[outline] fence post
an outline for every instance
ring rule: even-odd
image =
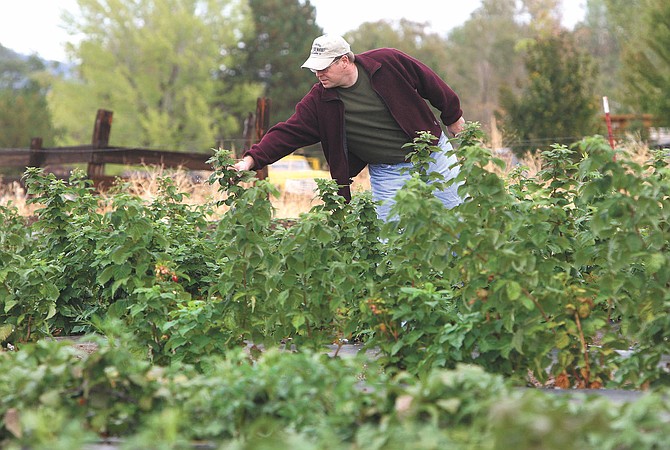
[[[100,162],[99,153],[95,149],[103,149],[108,147],[112,121],[113,113],[114,112],[102,109],[99,109],[97,112],[93,130],[92,143],[93,150],[87,168],[87,174],[90,179],[95,181],[96,178],[101,178],[104,174],[105,162]]]
[[[256,142],[259,142],[265,134],[269,128],[271,100],[268,98],[258,98],[257,102],[255,128],[255,134]],[[267,166],[257,172],[257,178],[262,180],[267,178],[268,174],[268,169]]]
[[[243,148],[242,153],[250,148],[254,141],[254,134],[255,118],[253,113],[249,112],[247,116],[243,122]],[[242,155],[236,153],[235,157],[239,159]]]
[[[43,163],[45,158],[45,154],[41,151],[42,147],[43,141],[41,137],[35,137],[31,138],[30,151],[29,163],[29,167],[40,167]]]

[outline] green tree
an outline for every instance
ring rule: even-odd
[[[79,0],[79,14],[64,16],[71,32],[84,36],[78,45],[69,47],[71,55],[80,62],[76,80],[62,80],[55,85],[51,101],[56,107],[55,122],[67,130],[66,144],[80,143],[89,141],[91,125],[87,120],[99,108],[111,109],[116,114],[112,136],[114,144],[194,150],[206,150],[214,146],[218,139],[240,127],[230,112],[221,106],[226,102],[218,95],[216,73],[220,67],[231,65],[229,49],[237,44],[237,36],[244,20],[243,11],[236,2],[226,0]],[[256,98],[247,92],[236,98],[236,102],[245,102],[251,107]]]
[[[623,101],[624,97],[623,72],[621,53],[620,35],[613,23],[612,16],[608,13],[607,0],[588,0],[586,6],[586,12],[584,21],[576,26],[574,32],[577,43],[588,53],[592,56],[597,68],[596,79],[594,89],[599,96],[608,96],[613,107],[618,113],[631,112],[626,110]]]
[[[447,81],[460,95],[465,117],[469,120],[479,122],[485,131],[492,131],[495,112],[498,108],[500,87],[504,85],[513,85],[515,79],[520,78],[523,74],[523,66],[522,57],[515,49],[518,43],[529,36],[528,27],[518,22],[516,18],[518,14],[515,0],[484,0],[481,5],[464,24],[451,31],[446,45]]]
[[[48,107],[46,98],[48,87],[45,63],[36,56],[31,56],[27,59],[0,45],[0,147],[8,148],[12,147],[21,148],[29,147],[31,137],[41,137],[45,145],[52,144],[56,134]]]
[[[396,22],[392,22],[384,20],[363,23],[358,28],[347,33],[346,38],[355,53],[360,53],[372,49],[384,47],[396,48],[418,59],[443,76],[448,65],[445,39],[427,28],[428,24],[402,19]]]
[[[520,154],[547,146],[554,143],[569,144],[595,131],[595,116],[597,100],[593,93],[594,65],[590,56],[576,46],[575,41],[569,33],[562,32],[558,34],[541,37],[529,43],[525,57],[525,66],[527,73],[527,79],[521,86],[521,94],[515,95],[507,86],[501,90],[501,106],[504,112],[503,122],[507,131],[514,133],[517,143],[512,146],[515,153]]]
[[[670,3],[665,0],[642,0],[639,17],[639,26],[636,30],[635,39],[626,40],[623,48],[624,71],[631,103],[639,108],[639,112],[650,113],[656,117],[658,125],[666,126],[670,124]]]
[[[529,23],[530,27],[537,36],[545,36],[554,35],[561,32],[561,19],[560,6],[561,0],[522,0],[522,13],[527,14],[530,18]]]
[[[293,0],[247,0],[253,26],[248,29],[240,45],[234,52],[237,62],[231,71],[223,74],[224,79],[231,79],[238,83],[256,82],[261,83],[264,89],[263,95],[271,99],[270,119],[273,124],[288,119],[293,113],[296,105],[316,81],[313,75],[300,67],[310,52],[312,41],[322,33],[322,29],[315,24],[316,11],[309,1]]]

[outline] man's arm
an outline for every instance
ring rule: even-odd
[[[445,125],[451,123],[448,127],[453,127],[458,132],[462,131],[462,125],[456,126],[462,119],[462,111],[460,107],[460,100],[458,96],[446,82],[431,68],[417,59],[398,50],[394,50],[397,60],[403,67],[406,74],[410,77],[409,81],[417,90],[420,96],[427,100],[436,108],[441,112],[440,117],[442,121]],[[453,133],[450,128],[449,131]]]
[[[316,96],[316,89],[317,83],[312,89],[296,106],[295,112],[287,121],[278,123],[270,128],[259,143],[252,145],[250,149],[245,152],[242,160],[233,166],[239,170],[258,170],[288,155],[297,149],[317,143],[320,139],[314,103]]]

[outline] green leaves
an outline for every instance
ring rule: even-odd
[[[109,335],[109,339],[91,338],[96,351],[83,354],[66,342],[48,341],[27,345],[19,352],[6,353],[0,360],[0,405],[4,426],[0,431],[0,439],[6,448],[77,448],[98,444],[102,436],[122,440],[125,446],[140,448],[160,447],[179,448],[211,443],[227,446],[248,443],[269,447],[293,443],[308,448],[346,449],[359,443],[367,448],[447,448],[451,446],[481,448],[491,444],[524,449],[535,448],[538,440],[558,447],[582,448],[596,445],[603,448],[619,448],[623,442],[634,448],[654,448],[667,442],[667,416],[670,412],[665,391],[632,396],[625,402],[571,394],[558,395],[542,390],[515,388],[500,375],[491,374],[474,365],[459,364],[452,370],[432,369],[419,379],[403,371],[391,377],[373,361],[357,358],[330,358],[318,353],[267,351],[253,362],[241,351],[223,357],[202,355],[203,371],[179,363],[166,368],[147,363],[133,336],[114,323],[98,324]]]
[[[530,370],[541,383],[551,375],[564,377],[569,386],[603,386],[617,369],[618,382],[663,380],[651,359],[636,355],[624,366],[616,350],[638,343],[637,351],[658,356],[668,352],[667,294],[670,281],[667,174],[656,159],[643,166],[613,153],[603,138],[588,139],[570,148],[557,144],[543,154],[543,169],[532,178],[519,171],[506,180],[489,169],[495,159],[481,143],[477,125],[468,124],[457,150],[461,169],[457,181],[465,202],[449,211],[434,197],[433,174],[420,172],[432,150],[428,133],[414,142],[417,171],[397,194],[394,212],[399,220],[380,224],[369,194],[355,196],[349,204],[339,197],[334,181],[319,180],[321,203],[286,227],[272,220],[271,185],[234,170],[230,153],[218,150],[210,162],[218,165],[209,182],[218,183],[227,209],[217,224],[208,222],[209,205],[188,208],[181,193],[167,178],[161,182],[161,192],[151,203],[117,191],[101,214],[86,182],[75,176],[66,182],[32,170],[26,175],[32,194],[44,204],[33,230],[26,230],[10,209],[3,210],[7,231],[0,240],[3,258],[0,273],[2,323],[12,342],[35,339],[57,328],[66,331],[91,329],[93,314],[120,317],[157,364],[190,363],[203,370],[200,353],[226,353],[245,342],[272,347],[289,339],[294,349],[320,349],[326,344],[356,338],[377,349],[388,370],[400,369],[419,375],[460,362],[477,363],[487,370],[524,380]]]
[[[521,295],[521,286],[518,282],[514,281],[510,281],[506,283],[506,293],[509,299],[513,301],[518,299]]]
[[[512,376],[531,369],[541,381],[545,379],[549,352],[558,349],[558,363],[551,366],[555,374],[566,371],[576,374],[569,382],[576,386],[602,386],[618,366],[615,350],[625,342],[639,342],[643,333],[667,354],[670,348],[656,339],[663,335],[667,306],[663,299],[668,286],[667,261],[657,250],[667,247],[667,184],[649,168],[653,161],[643,168],[619,155],[615,162],[610,148],[602,138],[588,139],[571,149],[558,144],[542,154],[545,163],[535,179],[519,174],[507,181],[486,169],[493,156],[467,133],[458,151],[461,163],[461,191],[467,201],[449,212],[432,205],[420,180],[412,180],[398,195],[399,222],[384,229],[390,250],[386,261],[378,266],[375,273],[382,278],[375,288],[375,309],[364,309],[375,330],[370,342],[382,349],[389,362],[420,374],[434,365],[448,365],[456,361],[475,361],[490,370]],[[454,310],[444,314],[433,308],[427,316],[419,305],[406,309],[408,301],[402,286],[409,283],[415,288],[439,285]],[[409,323],[422,321],[422,338],[418,341]],[[431,343],[453,342],[455,346],[446,350]],[[644,377],[656,378],[656,374],[648,364]],[[613,324],[611,317],[618,317],[625,328]],[[644,345],[644,351],[658,354],[659,350]],[[577,154],[584,155],[581,162],[574,162]],[[599,346],[587,346],[597,338]],[[458,314],[476,311],[477,316]],[[468,316],[474,323],[462,321]]]
[[[589,444],[600,441],[618,445],[609,434],[624,428],[630,442],[662,440],[668,431],[651,416],[621,405],[620,413],[646,427],[643,438],[632,427],[610,426],[599,417],[617,407],[533,397],[536,393],[508,389],[509,384],[544,383],[551,375],[558,386],[585,388],[622,385],[667,385],[668,377],[658,363],[669,352],[669,194],[666,175],[657,160],[638,166],[620,155],[614,163],[605,141],[595,138],[570,149],[560,145],[545,153],[543,169],[536,178],[519,173],[506,180],[489,170],[492,154],[477,141],[477,129],[468,128],[458,149],[465,202],[448,211],[432,195],[433,187],[417,173],[396,196],[397,222],[378,223],[369,194],[343,202],[333,181],[319,181],[322,203],[287,227],[272,220],[271,188],[225,166],[217,169],[212,181],[220,183],[228,208],[218,223],[207,222],[206,209],[184,206],[184,195],[165,179],[161,194],[149,203],[123,193],[114,194],[103,215],[81,181],[62,182],[39,173],[30,173],[34,193],[45,205],[36,224],[27,228],[11,209],[0,209],[5,227],[0,237],[0,338],[21,348],[0,358],[1,411],[12,411],[0,438],[30,446],[59,439],[45,429],[40,437],[30,431],[57,420],[79,440],[91,439],[82,429],[125,437],[137,447],[151,446],[156,435],[170,444],[196,439],[250,442],[289,429],[304,442],[332,442],[332,432],[351,442],[385,448],[390,440],[421,448],[419,436],[447,446],[479,447],[494,441],[507,443],[509,428],[527,432],[517,419],[527,420],[534,436],[569,446],[585,446],[582,438],[537,431],[536,417],[589,436]],[[81,326],[107,337],[96,341],[97,351],[85,357],[46,343],[23,343],[49,335],[56,326],[67,332]],[[375,352],[375,360],[324,357],[325,345],[339,344],[357,339]],[[647,405],[667,415],[667,405],[651,400]],[[213,160],[229,165],[230,156],[220,151]],[[552,401],[552,411],[536,406]]]

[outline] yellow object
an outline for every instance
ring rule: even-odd
[[[321,163],[319,158],[315,157],[306,157],[312,169],[317,170],[321,170]]]
[[[331,179],[330,173],[327,171],[314,169],[310,163],[310,158],[300,155],[288,155],[268,167],[268,175],[267,179],[285,193],[309,195],[313,194],[317,188],[316,182],[314,180],[318,178]]]

